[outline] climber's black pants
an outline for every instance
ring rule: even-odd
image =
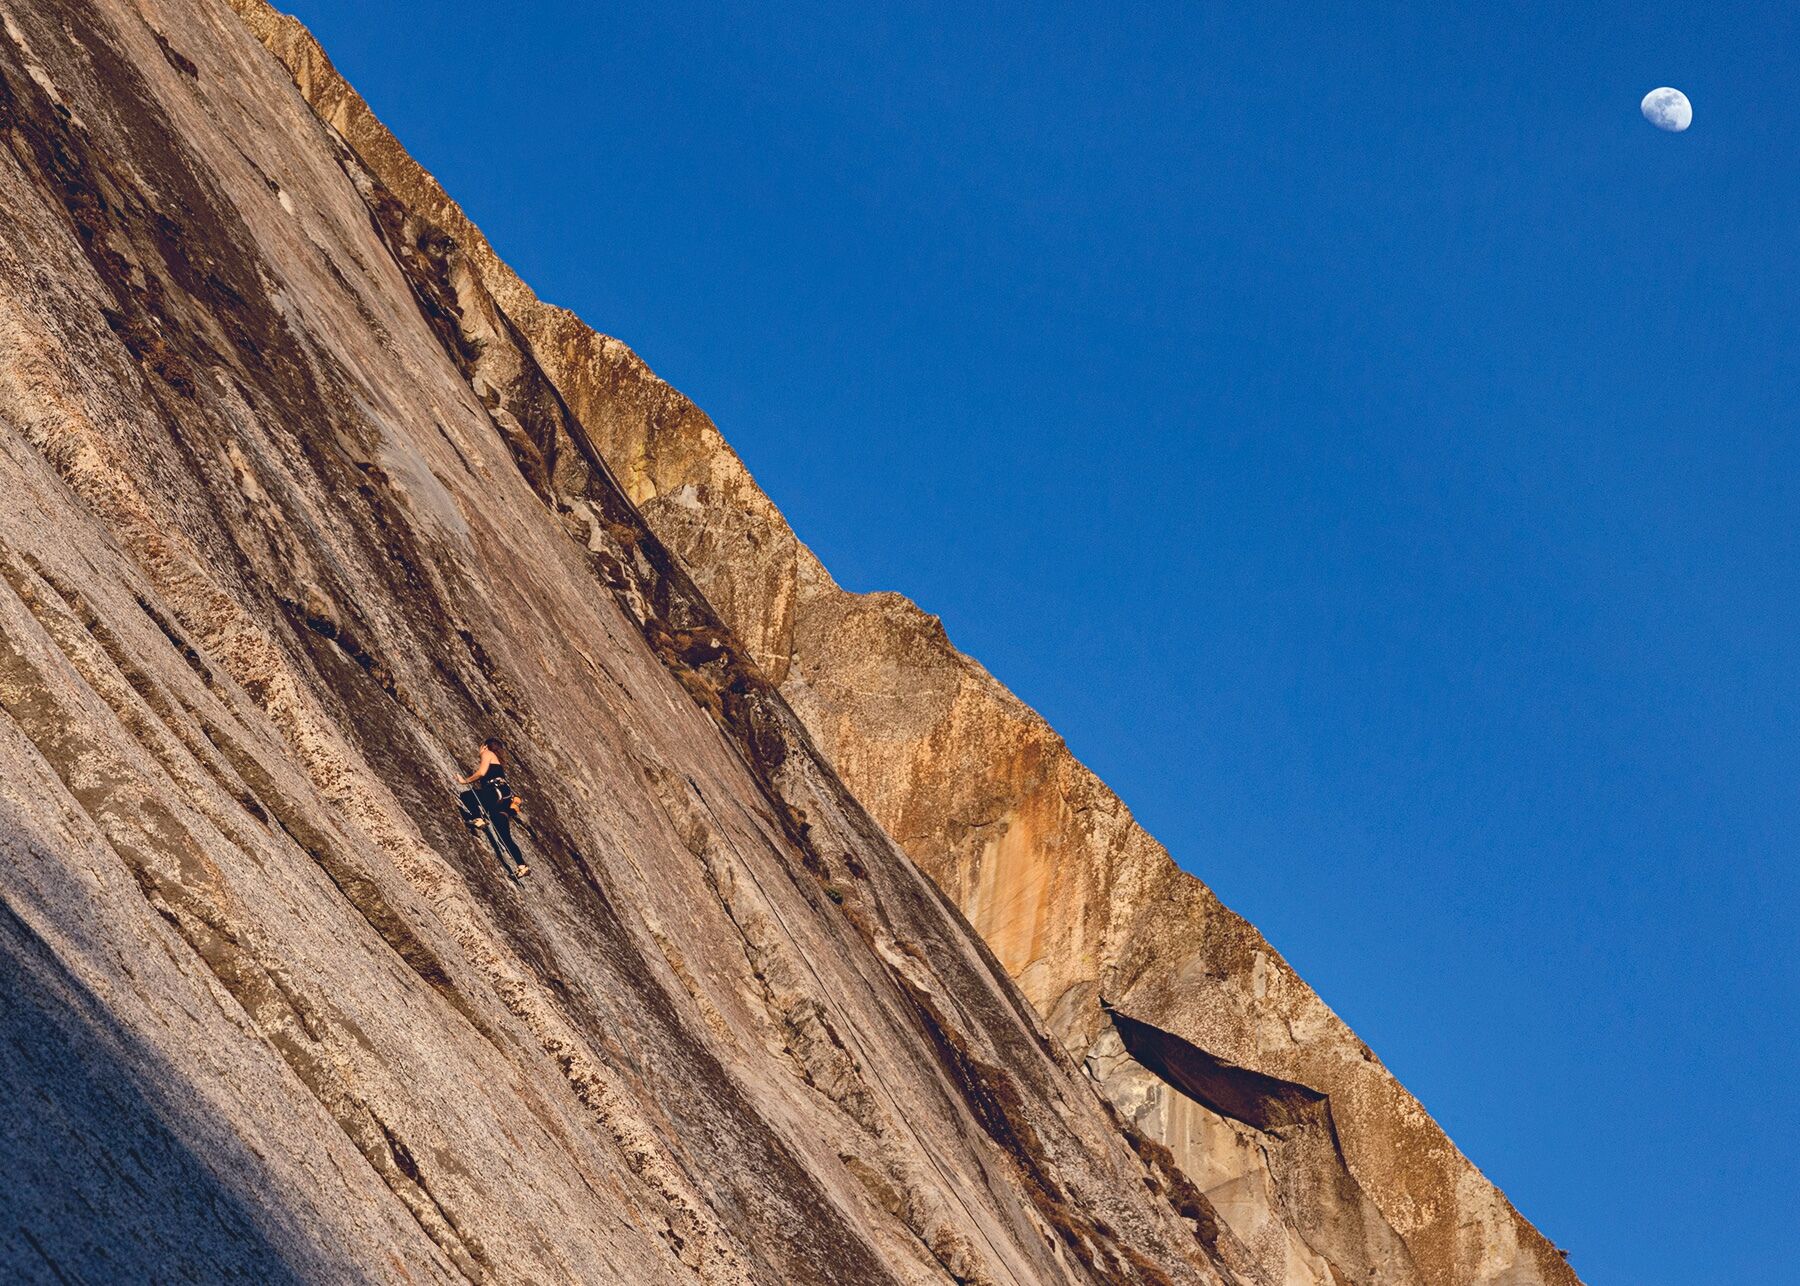
[[[519,849],[511,834],[511,815],[497,793],[476,787],[461,791],[459,797],[462,813],[466,821],[472,822],[485,816],[489,820],[492,834],[498,841],[497,850],[509,873],[515,875],[523,859]]]

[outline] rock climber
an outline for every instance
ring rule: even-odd
[[[473,832],[490,831],[490,838],[498,841],[493,847],[513,879],[523,878],[531,872],[511,834],[512,820],[521,813],[521,804],[507,781],[505,765],[506,744],[498,737],[490,737],[481,744],[478,762],[472,773],[459,779],[459,784],[467,788],[460,791],[459,798],[464,824]]]

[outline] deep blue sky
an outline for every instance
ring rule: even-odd
[[[1800,10],[1793,5],[1375,5],[945,6],[432,3],[288,0],[371,103],[540,293],[624,340],[710,412],[799,532],[851,589],[900,589],[943,617],[952,637],[1048,717],[1186,866],[1252,919],[1419,1096],[1458,1142],[1595,1284],[1690,1286],[1789,1279],[1800,1142],[1795,836],[1800,833],[1800,256]],[[1683,136],[1651,130],[1637,100],[1662,83],[1689,93],[1697,121]]]

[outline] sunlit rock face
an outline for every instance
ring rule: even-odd
[[[415,200],[327,103],[315,112],[259,37],[299,37],[265,10],[208,0],[8,0],[0,9],[0,934],[0,1278],[7,1281],[984,1282],[1239,1282],[1256,1266],[1191,1181],[1116,1115],[955,911],[843,787],[750,651],[731,631],[633,506],[672,494],[601,457],[622,421],[596,423],[539,355],[553,334],[447,209]],[[515,886],[455,818],[450,783],[485,735],[507,740],[529,822],[530,879]],[[586,340],[624,373],[610,397],[650,415],[664,395],[620,350]],[[730,609],[773,591],[772,571]]]
[[[1182,1170],[1212,1194],[1256,1281],[1523,1285],[1576,1281],[1561,1256],[1456,1149],[1419,1104],[1249,925],[1174,864],[1113,793],[1075,760],[1052,728],[949,642],[938,622],[898,595],[845,593],[794,534],[705,415],[620,344],[536,298],[334,72],[302,28],[250,0],[233,0],[319,113],[402,203],[448,229],[645,519],[716,608],[762,676],[775,683],[851,792],[964,913],[1039,1012],[1124,1115],[1171,1149]],[[1264,1102],[1276,1086],[1273,1102],[1310,1105],[1291,1121]],[[1135,1058],[1119,1032],[1135,1021]]]

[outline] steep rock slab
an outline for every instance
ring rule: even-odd
[[[858,798],[964,911],[1069,1049],[1077,1051],[1120,1106],[1173,1150],[1185,1170],[1210,1185],[1268,1278],[1288,1282],[1570,1283],[1576,1280],[1560,1255],[1449,1142],[1421,1106],[1249,925],[1178,868],[1042,720],[948,642],[939,623],[896,594],[848,595],[800,542],[704,414],[654,375],[627,348],[534,296],[338,75],[301,25],[257,0],[232,0],[316,108],[403,203],[450,231],[662,541],[677,554],[763,673],[776,682]],[[1244,1102],[1267,1080],[1320,1096],[1324,1107],[1302,1146],[1181,1088],[1184,1078],[1133,1059],[1105,1007],[1245,1080]]]
[[[214,0],[4,0],[0,7],[0,724],[0,1143],[0,1277],[11,1280],[1236,1283],[1251,1258],[1165,1156],[1120,1127],[962,919],[841,787],[796,719],[612,480],[593,444],[451,235],[394,196],[314,114],[234,12]],[[455,758],[490,733],[507,737],[530,813],[532,877],[516,887],[453,819]]]

